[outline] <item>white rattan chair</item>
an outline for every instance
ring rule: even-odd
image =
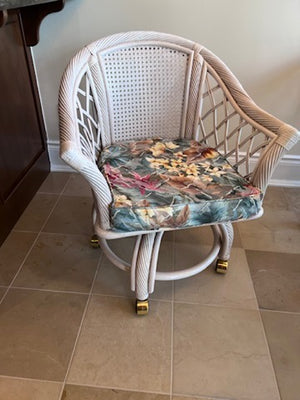
[[[137,314],[146,314],[148,310],[148,296],[153,292],[155,280],[175,280],[191,276],[202,271],[217,258],[216,272],[226,272],[233,239],[232,222],[260,217],[263,213],[261,201],[269,180],[281,157],[297,142],[299,135],[296,129],[282,122],[259,108],[251,99],[231,72],[220,59],[204,47],[192,41],[168,34],[144,31],[117,34],[96,41],[86,46],[72,58],[62,78],[59,99],[61,154],[62,159],[80,173],[89,183],[94,197],[93,220],[95,234],[93,242],[100,245],[105,255],[118,267],[131,273],[131,289],[136,292]],[[104,150],[111,155],[120,145],[131,146],[134,141],[142,141],[143,149],[151,149],[152,156],[162,156],[160,151],[155,154],[154,148],[170,150],[177,147],[179,138],[213,148],[228,159],[232,167],[231,172],[237,171],[251,189],[248,193],[251,200],[256,196],[256,212],[236,212],[242,200],[238,200],[230,210],[214,219],[206,216],[203,221],[199,217],[210,199],[201,197],[195,207],[196,223],[190,225],[186,222],[188,213],[186,205],[178,211],[176,225],[165,209],[158,215],[155,210],[146,208],[148,228],[128,227],[122,213],[127,212],[136,219],[136,210],[126,196],[122,197],[121,208],[117,209],[114,187],[99,162]],[[156,268],[161,240],[165,230],[204,225],[212,226],[214,241],[209,255],[196,266],[173,272],[157,272]],[[107,240],[135,235],[136,241],[130,264],[116,256],[107,244]],[[185,166],[192,163],[198,177],[202,167],[215,172],[215,176],[220,177],[230,167],[224,159],[217,167],[208,165],[206,158],[196,165],[178,153],[174,153]],[[155,189],[144,186],[140,193],[146,198]],[[206,176],[209,188],[213,187],[212,178]],[[157,137],[164,138],[168,141],[149,140]],[[118,215],[120,225],[116,227],[114,222]],[[171,177],[177,172],[169,166]],[[155,223],[150,219],[155,213]],[[186,177],[192,171],[180,175]],[[193,194],[197,197],[195,186]],[[262,194],[259,201],[257,193]]]

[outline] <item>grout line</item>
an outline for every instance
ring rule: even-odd
[[[63,192],[54,192],[48,191],[50,192],[46,191],[38,191],[37,194],[50,195],[59,195]]]
[[[9,289],[15,290],[14,289],[28,290],[35,291],[47,292],[56,293],[68,294],[85,295],[85,296],[89,295],[89,292],[80,292],[64,290],[49,289],[39,288],[35,288],[18,286],[14,286]]]
[[[45,231],[41,232],[35,231],[15,230],[11,230],[14,232],[21,233],[32,233],[39,234],[39,236],[44,235],[58,235],[62,236],[81,237],[87,237],[85,236],[92,234],[89,232],[76,233],[62,232],[53,232]]]
[[[32,230],[25,230],[17,229],[13,228],[11,232],[24,233],[31,233],[31,234],[33,233],[38,234],[39,232],[40,231]]]
[[[273,361],[269,344],[268,340],[267,335],[263,321],[263,319],[261,314],[259,311],[259,319],[261,324],[263,335],[269,358],[271,364],[271,368],[273,373],[274,380],[276,385],[279,397],[280,400],[282,398],[280,390],[279,384],[276,373],[275,368]]]
[[[62,381],[61,381],[41,379],[34,378],[22,377],[13,376],[5,375],[0,374],[0,379],[2,378],[7,379],[11,379],[27,381],[43,382],[50,383],[62,384],[64,382]]]
[[[291,204],[289,203],[291,203],[287,195],[286,196],[286,192],[285,188],[281,187],[283,194],[283,196],[287,204],[287,208],[289,212],[290,210]]]
[[[299,255],[300,253],[300,251],[296,252],[291,251],[293,252],[281,251],[283,250],[277,251],[276,249],[272,250],[268,249],[260,249],[246,248],[242,248],[245,250],[246,253],[248,251],[255,252],[261,253],[259,252],[267,253],[271,253],[287,255],[287,254],[292,255]]]
[[[173,290],[174,284],[174,280],[172,283],[172,299],[167,299],[151,298],[151,302],[172,303],[172,314],[173,312],[173,304],[197,305],[200,307],[211,307],[238,310],[248,311],[265,312],[280,313],[294,315],[300,315],[300,312],[286,311],[266,309],[252,308],[245,308],[234,306],[227,306],[216,304],[201,303],[185,301],[177,300],[173,300],[174,298]],[[71,294],[89,296],[90,292],[80,292],[68,290],[50,289],[29,287],[17,286],[7,287],[9,286],[1,286],[0,284],[0,288],[7,289],[16,290],[14,289],[22,290],[26,290],[46,292],[54,293]],[[98,293],[95,292],[91,294],[94,296],[107,297],[127,299],[134,299],[134,296],[116,295],[112,294]]]
[[[28,290],[55,293],[70,294],[83,295],[88,296],[90,292],[80,292],[64,290],[49,289],[39,288],[26,287],[18,286],[13,286],[10,288],[7,286],[0,286],[0,288],[15,290],[16,289],[24,290]],[[133,296],[127,296],[108,294],[96,293],[92,293],[93,296],[108,297],[114,298],[129,299],[135,299],[135,297]],[[151,302],[155,302],[172,303],[172,300],[166,299],[157,299],[159,298],[153,299],[151,297]]]
[[[26,254],[22,262],[21,262],[20,266],[11,282],[1,300],[0,303],[1,305],[9,290],[13,285],[13,284],[20,272],[23,266],[32,250],[41,234],[43,229],[51,216],[53,212],[61,197],[61,193],[57,198],[50,211],[47,218],[46,218],[39,231],[35,239]],[[64,187],[65,188],[70,178],[69,178],[66,183]]]
[[[64,191],[72,176],[72,172],[65,172],[66,176],[66,182],[62,185],[62,189],[59,191],[53,191],[50,190],[48,191],[44,189],[40,190],[39,189],[37,193],[46,194],[56,194],[58,195],[63,194]],[[51,174],[54,172],[50,171],[50,175]]]
[[[86,304],[81,320],[76,337],[73,348],[68,365],[63,383],[61,391],[59,395],[58,400],[60,400],[62,397],[64,389],[71,367],[74,357],[77,346],[82,329],[83,325],[87,312],[90,302],[91,298],[93,294],[93,290],[95,283],[103,258],[103,253],[101,253],[96,270],[92,284],[90,290]]]
[[[187,400],[192,399],[197,399],[204,400],[205,397],[205,400],[238,400],[240,399],[231,398],[225,397],[227,398],[222,397],[206,395],[192,395],[179,393],[175,393],[174,396],[178,396],[186,398]]]
[[[59,195],[71,197],[77,197],[92,198],[92,195],[88,194],[89,193],[84,194],[80,193],[80,194],[73,193],[69,193],[65,194],[65,192],[61,192],[57,193],[53,192],[37,192],[37,194],[48,195]]]
[[[153,394],[164,395],[168,396],[169,394],[168,392],[158,391],[148,391],[140,389],[131,389],[119,387],[106,386],[100,385],[101,386],[91,384],[87,384],[74,382],[68,382],[69,385],[80,386],[93,388],[102,389],[106,389],[114,391],[120,390],[128,393],[132,392],[137,393]],[[230,399],[224,399],[227,400],[232,400]]]
[[[66,197],[77,198],[81,198],[93,200],[93,199],[92,195],[89,195],[85,194],[87,195],[79,194],[80,195],[72,194],[64,194],[64,192],[63,192],[59,194],[59,197]],[[58,194],[53,194],[56,195]]]
[[[290,312],[277,310],[273,310],[254,308],[248,308],[240,306],[229,305],[227,306],[220,304],[207,303],[203,303],[181,300],[164,299],[156,298],[151,298],[151,302],[155,302],[172,303],[177,304],[196,305],[200,307],[206,307],[221,308],[235,310],[248,311],[255,312],[266,311],[284,313],[293,314],[298,315],[300,312]],[[94,296],[110,297],[115,298],[134,299],[134,296],[117,295],[113,294],[99,293],[94,292],[93,295]],[[89,294],[87,293],[73,292],[80,294]],[[174,286],[174,280],[172,283]],[[71,293],[66,291],[65,293]],[[43,288],[39,290],[44,290]],[[54,291],[57,292],[59,291]]]
[[[174,300],[174,304],[196,305],[200,307],[209,307],[227,309],[237,310],[246,311],[253,311],[258,312],[261,311],[257,308],[248,308],[240,306],[231,305],[227,305],[210,303],[202,303],[190,301],[180,300]]]
[[[112,294],[98,293],[92,293],[92,295],[96,297],[96,296],[103,297],[105,297],[120,298],[125,299],[135,299],[135,297],[133,296],[117,295]],[[152,299],[151,300],[152,302]]]
[[[13,284],[22,268],[31,251],[36,243],[39,236],[39,234],[38,233],[35,239],[29,249],[24,258],[22,263],[21,263],[19,268],[16,273],[10,284],[7,288],[7,289],[0,302],[1,305],[6,296],[8,292],[12,287]]]
[[[252,292],[254,296],[255,301],[256,309],[259,310],[259,307],[257,295],[255,290],[254,283],[251,273],[251,271],[248,259],[247,254],[245,249],[241,249],[243,250],[243,255],[245,259],[246,265],[247,266],[246,271],[248,277],[248,281],[250,282]]]
[[[96,293],[96,292],[92,294],[95,296],[109,297],[116,298],[131,299],[135,299],[135,297],[134,295],[130,296],[110,294],[100,293]],[[171,299],[167,299],[153,298],[150,297],[150,301],[153,302],[158,302],[171,303],[172,301]]]
[[[295,315],[299,315],[300,313],[300,312],[292,311],[283,311],[279,310],[265,309],[261,309],[260,307],[259,311],[263,313],[264,312],[279,313],[286,314]]]

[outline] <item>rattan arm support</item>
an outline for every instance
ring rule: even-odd
[[[225,64],[216,56],[211,52],[203,47],[201,54],[210,67],[215,71],[225,86],[224,89],[229,92],[237,107],[235,107],[238,113],[256,128],[271,138],[271,140],[261,155],[256,165],[251,177],[251,182],[265,191],[269,181],[279,161],[283,156],[285,152],[289,150],[296,144],[300,137],[299,131],[295,128],[287,124],[260,108],[256,104],[246,92],[238,80]]]
[[[202,48],[201,54],[207,63],[215,70],[226,86],[235,101],[242,111],[254,122],[258,124],[263,128],[268,130],[272,135],[272,133],[283,138],[278,142],[288,150],[297,142],[299,136],[295,135],[297,129],[287,124],[260,108],[255,103],[244,89],[238,80],[225,64],[216,56],[211,52],[205,48]]]
[[[109,229],[109,207],[108,207],[112,200],[110,190],[106,181],[103,175],[100,171],[96,163],[89,159],[85,156],[77,149],[75,144],[70,142],[63,142],[61,145],[61,158],[72,167],[85,177],[85,178],[89,183],[93,191],[94,199],[97,204],[96,210],[100,213],[99,217],[101,221],[101,225],[103,229]]]
[[[74,56],[69,63],[62,77],[59,94],[59,109],[60,149],[60,154],[62,159],[73,168],[84,176],[91,186],[94,196],[94,201],[98,204],[95,208],[97,211],[97,223],[102,229],[107,230],[110,228],[109,215],[109,205],[112,200],[110,190],[106,181],[96,163],[96,157],[91,155],[97,155],[96,143],[90,140],[89,144],[91,151],[89,155],[83,154],[78,129],[78,120],[76,116],[76,105],[78,81],[86,71],[87,62],[90,55],[90,51],[84,48]]]

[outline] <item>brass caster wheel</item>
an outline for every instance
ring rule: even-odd
[[[94,234],[94,236],[93,234],[90,240],[90,243],[91,247],[95,248],[99,248],[99,240],[97,236],[97,235]]]
[[[215,271],[220,274],[226,274],[228,270],[228,261],[224,260],[218,259],[216,263]]]
[[[137,315],[147,315],[149,310],[149,300],[147,299],[145,300],[136,300],[136,311]]]

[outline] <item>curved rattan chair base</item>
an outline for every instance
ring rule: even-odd
[[[137,300],[145,300],[154,291],[155,281],[166,281],[177,280],[187,278],[197,274],[206,269],[218,257],[224,260],[228,260],[233,240],[233,231],[231,223],[222,223],[224,224],[211,225],[214,239],[211,249],[205,258],[193,266],[174,271],[166,272],[157,271],[157,264],[161,242],[163,235],[163,231],[149,233],[136,236],[136,240],[133,254],[131,264],[122,259],[113,252],[109,246],[106,239],[102,238],[99,239],[99,244],[105,255],[114,265],[123,270],[130,272],[131,278],[131,288],[136,294]]]

